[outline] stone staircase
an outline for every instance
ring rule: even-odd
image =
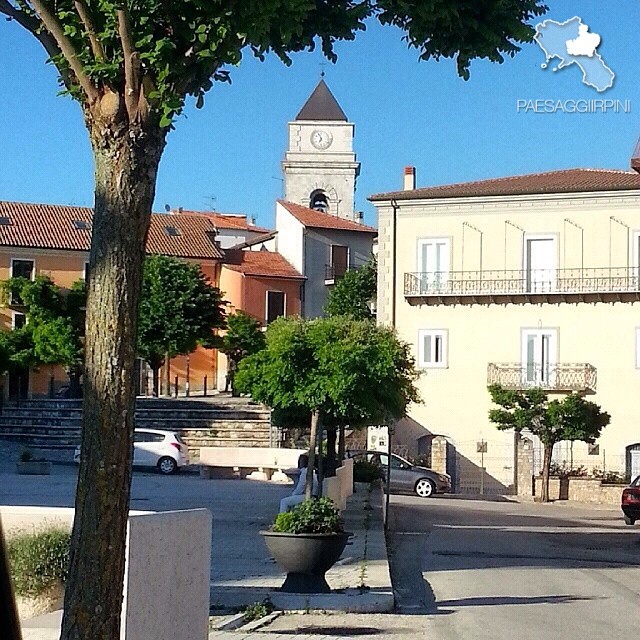
[[[202,446],[268,447],[275,444],[269,409],[248,399],[220,395],[209,398],[138,398],[136,404],[136,426],[177,431],[194,453]],[[16,441],[32,446],[50,449],[73,449],[79,444],[82,414],[82,400],[43,400],[21,401],[19,405],[13,403],[5,403],[0,414],[0,439]]]

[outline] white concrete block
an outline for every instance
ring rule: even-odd
[[[196,509],[140,515],[131,515],[128,526],[123,609],[121,632],[121,640],[208,640],[209,593],[212,521],[210,512],[205,509]]]

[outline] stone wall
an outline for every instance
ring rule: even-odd
[[[516,484],[515,491],[516,495],[525,496],[529,496],[533,495],[533,483],[534,455],[533,444],[531,440],[525,437],[519,436],[516,442]]]
[[[585,503],[620,506],[622,490],[627,485],[607,484],[602,484],[600,479],[575,477],[561,478],[550,478],[549,494],[550,500],[567,500]],[[541,477],[535,477],[535,495],[540,495],[541,491],[542,481]]]

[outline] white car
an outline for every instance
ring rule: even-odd
[[[175,473],[179,468],[189,464],[188,447],[176,432],[146,428],[136,428],[134,432],[133,466],[141,466],[156,467],[163,474],[167,475]],[[80,445],[75,449],[74,462],[80,463]]]

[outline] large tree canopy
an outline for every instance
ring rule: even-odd
[[[59,365],[65,368],[70,380],[70,396],[80,396],[80,380],[83,356],[85,288],[84,280],[75,282],[69,290],[64,290],[57,285],[47,276],[38,275],[32,280],[20,277],[12,278],[3,283],[5,297],[20,303],[28,321],[24,326],[11,332],[13,335],[2,338],[10,350],[10,362],[13,367],[26,368],[42,365]]]
[[[225,327],[225,318],[220,291],[209,280],[198,265],[186,263],[177,259],[164,256],[150,256],[145,260],[141,300],[139,308],[138,339],[138,353],[149,365],[153,372],[154,395],[159,395],[158,372],[166,357],[190,354],[198,344],[208,347],[213,345],[215,336],[214,330]]]
[[[269,325],[266,334],[266,348],[241,361],[235,382],[240,390],[251,393],[253,398],[281,412],[306,413],[311,414],[311,459],[314,454],[314,446],[318,424],[325,421],[331,424],[384,424],[404,416],[408,403],[420,401],[414,383],[418,376],[408,345],[398,340],[393,330],[385,327],[377,327],[368,321],[357,321],[343,316],[334,318],[323,318],[310,321],[280,318]],[[307,492],[310,498],[311,478],[309,474]],[[314,464],[310,458],[310,470]]]
[[[334,44],[336,40],[352,40],[358,31],[364,30],[368,17],[403,29],[407,43],[416,49],[421,59],[455,58],[460,75],[468,78],[470,62],[477,57],[499,62],[519,51],[519,44],[532,40],[533,32],[529,20],[545,13],[546,7],[541,0],[432,0],[318,0],[229,0],[225,2],[202,2],[198,0],[139,0],[135,2],[115,3],[105,0],[0,0],[0,11],[35,34],[59,69],[61,81],[69,92],[86,104],[103,101],[102,110],[108,115],[124,106],[129,121],[151,118],[165,127],[183,107],[186,95],[196,96],[198,106],[215,80],[229,80],[228,66],[239,64],[244,48],[261,58],[272,51],[288,64],[292,52],[314,49],[318,38],[325,56],[335,61]]]

